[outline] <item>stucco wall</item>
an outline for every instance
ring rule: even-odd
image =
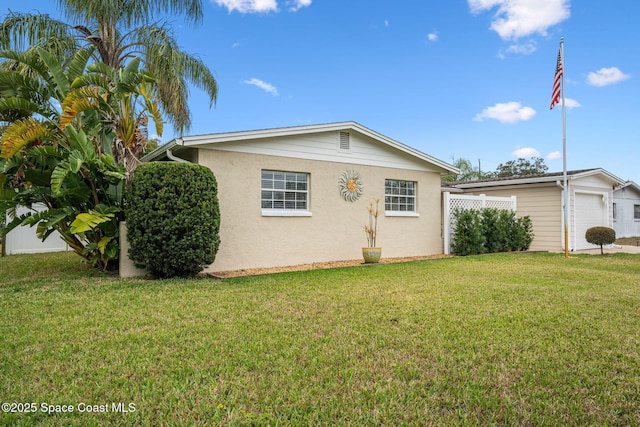
[[[384,182],[386,178],[418,181],[417,209],[419,217],[395,217],[380,215],[378,230],[378,245],[383,248],[383,257],[415,256],[442,253],[440,194],[440,178],[439,173],[289,158],[205,149],[199,149],[198,162],[212,169],[218,181],[221,216],[221,243],[215,262],[205,270],[209,272],[251,268],[292,265],[326,261],[360,259],[362,246],[366,246],[366,238],[362,226],[368,221],[367,203],[377,196],[381,199],[381,209],[384,210]],[[312,217],[277,217],[263,216],[261,208],[261,173],[262,169],[310,173],[309,208]],[[356,202],[347,202],[339,195],[338,182],[340,174],[349,168],[358,171],[363,181],[364,193]]]

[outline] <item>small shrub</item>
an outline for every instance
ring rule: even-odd
[[[516,223],[514,227],[513,239],[511,249],[513,251],[524,251],[528,250],[533,240],[534,236],[533,229],[533,225],[530,216],[523,216],[525,217],[516,218]]]
[[[213,172],[204,166],[184,163],[154,162],[138,166],[126,195],[126,204],[125,209],[130,247],[129,255],[137,267],[144,268],[154,277],[159,278],[194,276],[214,261],[220,241],[219,236],[220,215],[217,194],[217,184]]]
[[[451,248],[452,252],[458,255],[469,255],[476,254],[528,250],[533,239],[532,224],[531,220],[528,216],[517,218],[515,212],[508,210],[501,210],[493,208],[487,208],[482,210],[466,209],[458,209],[453,212],[454,226]]]
[[[604,254],[603,249],[603,245],[613,244],[615,242],[616,238],[615,230],[611,228],[602,226],[596,226],[588,229],[585,234],[586,241],[592,244],[599,245],[601,250],[601,254]]]
[[[453,238],[451,244],[451,249],[453,253],[463,256],[483,253],[486,251],[484,246],[486,238],[483,234],[480,211],[471,209],[456,209],[453,213],[453,217],[455,222]]]

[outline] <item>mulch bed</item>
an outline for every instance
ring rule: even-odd
[[[360,259],[358,260],[350,260],[326,262],[322,262],[281,267],[263,268],[247,269],[228,271],[223,271],[207,274],[207,276],[220,279],[238,277],[252,276],[285,272],[335,268],[369,265],[375,264],[366,264]],[[451,257],[451,255],[440,254],[428,256],[389,258],[382,258],[379,263],[383,264],[416,261]]]

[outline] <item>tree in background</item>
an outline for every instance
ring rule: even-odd
[[[188,22],[196,24],[202,21],[202,0],[58,0],[58,4],[69,23],[56,20],[45,14],[33,14],[9,13],[0,24],[0,48],[21,51],[31,47],[42,47],[62,63],[82,47],[94,46],[93,55],[95,62],[101,62],[114,69],[124,68],[134,57],[140,56],[145,69],[157,79],[154,90],[169,121],[180,134],[187,131],[192,123],[188,106],[188,81],[205,92],[213,105],[217,96],[217,83],[211,72],[201,60],[182,51],[179,47],[171,29],[165,21],[157,22],[154,17],[159,14],[184,15]]]
[[[484,179],[486,175],[482,173],[479,168],[475,169],[471,162],[467,159],[463,158],[454,159],[452,165],[461,170],[461,174],[454,176],[447,176],[442,178],[443,181],[448,182],[470,181],[475,180]]]
[[[547,165],[544,163],[544,159],[539,157],[534,157],[530,159],[519,158],[518,160],[512,160],[502,164],[499,164],[495,172],[491,173],[491,177],[508,177],[517,176],[538,175],[546,173],[548,169]]]

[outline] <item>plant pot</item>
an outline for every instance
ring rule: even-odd
[[[363,247],[362,252],[365,263],[378,263],[381,257],[381,248],[379,247],[375,248],[369,247]]]

